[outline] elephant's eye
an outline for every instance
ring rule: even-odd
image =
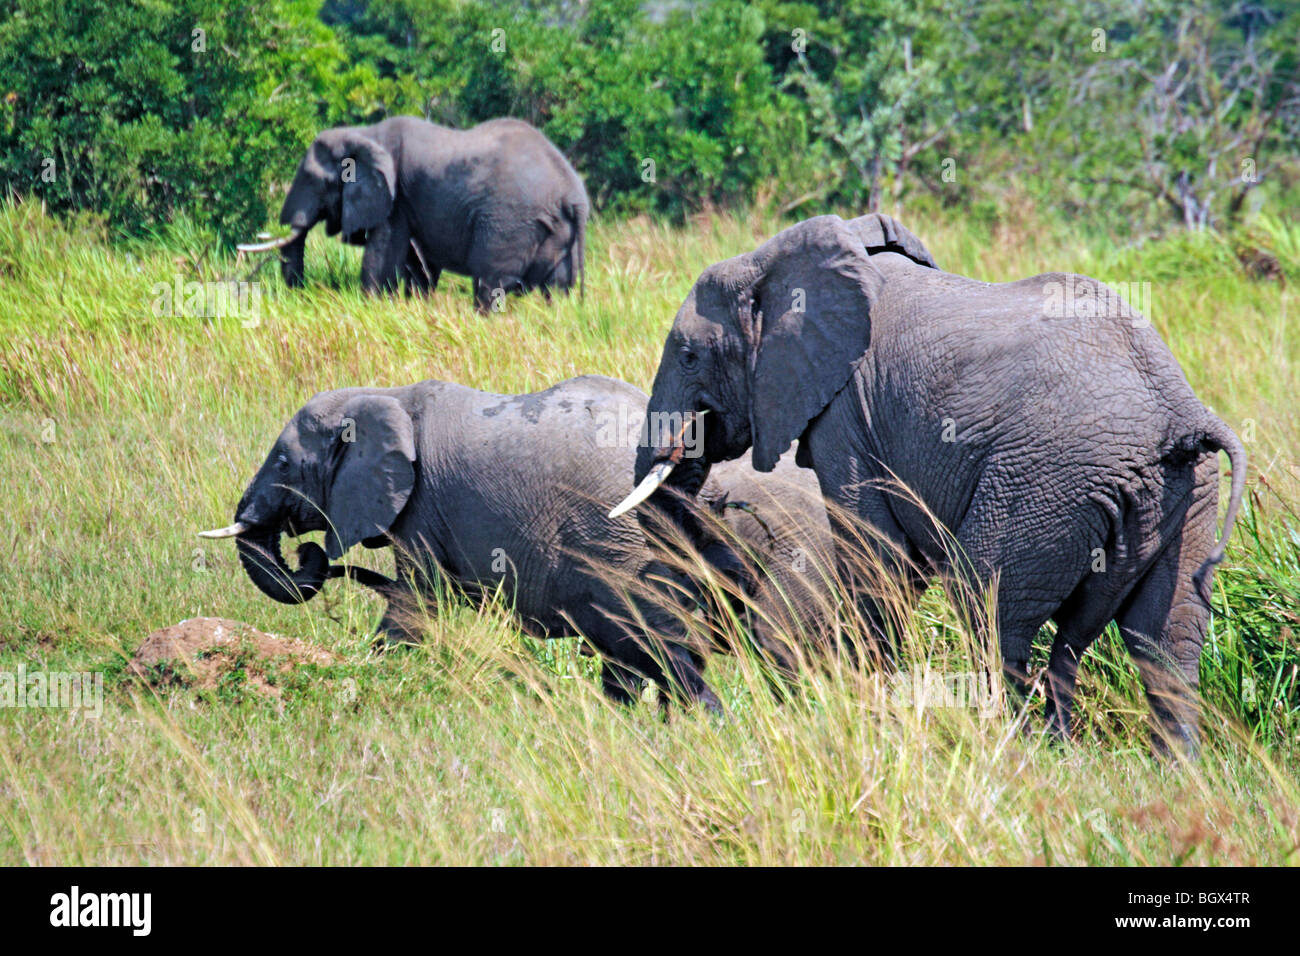
[[[694,370],[699,364],[699,355],[688,347],[684,346],[679,353],[682,366],[688,370]]]
[[[289,465],[287,457],[283,455],[281,455],[276,458],[275,465],[277,471],[283,474],[288,471]]]

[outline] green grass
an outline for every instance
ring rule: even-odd
[[[1196,763],[1160,764],[1149,758],[1137,680],[1113,634],[1098,644],[1083,666],[1080,739],[1061,749],[1023,731],[1012,713],[986,718],[967,708],[916,709],[881,691],[880,677],[834,668],[808,676],[802,702],[776,706],[750,659],[715,658],[709,671],[732,713],[727,724],[692,712],[662,723],[651,706],[617,710],[601,700],[592,663],[570,642],[524,640],[503,608],[442,607],[420,648],[376,658],[367,653],[379,603],[341,581],[304,608],[266,601],[243,576],[229,542],[200,542],[194,531],[228,523],[238,496],[286,419],[315,391],[348,385],[408,383],[432,376],[505,393],[538,389],[577,373],[603,372],[648,388],[672,316],[696,275],[710,263],[752,248],[781,227],[774,219],[709,216],[677,229],[643,219],[594,224],[586,300],[512,299],[505,315],[475,316],[465,279],[449,276],[431,301],[371,300],[359,295],[357,252],[314,234],[308,248],[308,289],[289,294],[267,267],[261,324],[153,313],[154,284],[248,274],[182,229],[149,244],[111,245],[91,221],[55,222],[33,205],[0,206],[0,520],[0,670],[103,670],[108,696],[99,720],[60,710],[0,709],[0,863],[1292,863],[1300,861],[1300,689],[1300,518],[1300,341],[1288,287],[1245,277],[1226,238],[1191,236],[1120,249],[1059,223],[979,228],[937,215],[908,218],[945,268],[994,282],[1057,269],[1152,285],[1153,318],[1201,396],[1245,438],[1252,458],[1250,504],[1214,586],[1217,614],[1201,667],[1208,744]],[[341,662],[281,673],[278,701],[245,692],[239,671],[214,692],[139,686],[124,664],[148,632],[198,614],[230,617],[327,647]],[[904,665],[968,671],[984,665],[935,591],[914,617]],[[1295,224],[1264,220],[1257,236],[1297,279]],[[375,551],[355,559],[388,571],[392,558]]]

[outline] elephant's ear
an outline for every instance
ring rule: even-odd
[[[859,237],[869,255],[881,252],[893,252],[901,254],[922,265],[937,269],[939,268],[929,251],[918,237],[891,217],[876,212],[846,222],[847,227]]]
[[[414,487],[415,473],[414,425],[411,418],[395,398],[379,395],[359,395],[344,403],[333,477],[328,492],[325,510],[331,526],[326,538],[327,554],[332,561],[358,542],[386,533],[406,504]]]
[[[393,156],[375,140],[358,134],[346,143],[345,154],[340,165],[340,174],[342,181],[342,196],[341,231],[345,236],[380,226],[389,216],[396,196],[397,178]]]
[[[770,472],[781,456],[848,381],[854,366],[870,345],[870,312],[883,280],[854,232],[837,216],[820,216],[786,229],[752,253],[752,264],[757,274],[749,302],[742,301],[742,324],[751,326],[750,417],[753,467],[759,471]]]

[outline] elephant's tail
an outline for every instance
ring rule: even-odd
[[[1207,420],[1200,437],[1199,445],[1202,450],[1217,453],[1221,450],[1228,455],[1231,466],[1231,487],[1229,503],[1225,513],[1222,533],[1211,552],[1194,576],[1198,591],[1208,601],[1209,595],[1206,591],[1205,582],[1208,572],[1223,559],[1230,536],[1244,496],[1246,480],[1247,460],[1245,449],[1239,438],[1222,420],[1207,412]]]

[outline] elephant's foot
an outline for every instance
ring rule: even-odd
[[[1159,760],[1172,763],[1179,757],[1194,762],[1199,758],[1201,746],[1199,728],[1194,722],[1180,721],[1173,719],[1161,719],[1152,714],[1151,748],[1153,755]]]
[[[640,698],[640,692],[643,682],[639,675],[616,663],[607,660],[602,664],[601,673],[602,691],[609,700],[619,705],[629,706],[635,704]]]

